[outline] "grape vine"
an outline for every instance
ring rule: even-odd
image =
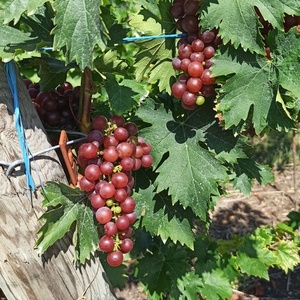
[[[210,235],[211,213],[229,186],[249,197],[254,180],[261,184],[268,184],[274,180],[271,168],[256,162],[252,157],[253,149],[249,144],[253,136],[259,138],[274,130],[288,132],[297,128],[300,112],[300,10],[298,0],[281,1],[177,0],[141,1],[134,5],[128,0],[119,5],[113,1],[77,0],[43,1],[11,0],[19,9],[15,11],[5,4],[0,8],[1,32],[0,55],[2,60],[15,59],[24,80],[35,109],[46,127],[61,130],[75,129],[86,135],[86,140],[72,149],[79,173],[77,187],[47,181],[42,207],[48,210],[40,218],[44,222],[38,233],[37,249],[40,255],[71,230],[73,237],[76,263],[85,263],[92,254],[99,257],[112,284],[116,286],[124,284],[123,270],[126,258],[131,259],[133,272],[151,299],[197,299],[201,297],[208,300],[227,299],[231,297],[233,284],[244,275],[257,276],[268,280],[268,269],[275,266],[288,272],[300,263],[298,230],[300,223],[299,212],[293,212],[281,223],[256,229],[252,233],[228,239],[216,239]],[[84,2],[88,9],[76,9]],[[72,26],[81,20],[80,26]]]

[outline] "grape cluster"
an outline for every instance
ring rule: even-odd
[[[210,67],[213,65],[212,59],[215,53],[216,48],[220,41],[216,31],[210,31],[206,30],[202,32],[198,25],[199,21],[197,13],[199,10],[201,5],[200,1],[190,0],[183,1],[181,0],[175,0],[170,9],[170,14],[178,21],[176,22],[178,30],[187,34],[187,36],[181,39],[178,44],[178,54],[172,61],[172,65],[174,69],[181,72],[177,82],[172,85],[172,95],[181,100],[182,106],[186,109],[195,109],[197,105],[201,105],[205,102],[205,98],[212,97],[214,94],[214,85],[215,79],[212,75]]]
[[[136,220],[135,208],[136,204],[130,193],[134,183],[132,172],[143,167],[147,168],[151,166],[153,162],[151,154],[151,145],[142,138],[137,136],[138,130],[136,124],[130,122],[126,123],[123,116],[113,115],[109,120],[104,116],[100,115],[92,119],[92,128],[87,137],[87,141],[79,146],[77,153],[77,164],[83,168],[82,176],[79,182],[79,188],[87,192],[91,204],[94,209],[97,222],[103,225],[99,245],[100,250],[107,253],[107,263],[112,266],[117,266],[121,264],[123,260],[123,254],[129,252],[133,247],[133,242],[131,238],[132,225]]]
[[[76,126],[75,116],[77,115],[79,103],[80,93],[80,86],[73,87],[71,83],[65,82],[57,87],[55,90],[47,91],[40,91],[40,87],[38,83],[32,83],[32,81],[28,79],[22,79],[25,85],[39,116],[44,123],[45,124],[51,127],[61,127],[65,129],[74,129]]]

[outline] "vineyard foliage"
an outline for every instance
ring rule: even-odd
[[[199,294],[207,300],[228,299],[232,292],[232,283],[245,274],[268,279],[268,268],[275,266],[287,272],[300,263],[299,250],[300,241],[296,231],[300,223],[299,213],[291,212],[289,220],[274,227],[257,228],[251,235],[233,236],[228,240],[216,239],[208,234],[211,212],[229,185],[249,196],[254,179],[263,185],[272,182],[273,176],[269,166],[259,164],[253,160],[249,139],[250,134],[265,135],[272,130],[289,131],[296,127],[300,108],[300,35],[296,25],[284,31],[284,15],[300,16],[300,5],[298,0],[255,1],[203,0],[199,12],[199,25],[202,30],[217,30],[222,42],[213,58],[212,75],[216,78],[215,87],[216,94],[194,110],[184,110],[179,100],[172,96],[171,89],[179,74],[172,68],[172,60],[177,54],[177,38],[138,39],[129,43],[124,38],[178,33],[175,20],[169,13],[172,0],[143,0],[134,5],[132,1],[64,0],[47,1],[43,0],[0,0],[0,56],[4,63],[14,58],[22,75],[40,83],[41,90],[51,90],[66,80],[78,84],[85,69],[92,69],[93,90],[92,95],[93,115],[122,115],[139,126],[139,134],[152,145],[153,167],[135,172],[134,196],[137,205],[135,209],[138,217],[133,235],[135,245],[128,258],[136,258],[134,265],[135,274],[151,299],[199,299]],[[113,285],[122,289],[125,283],[125,265],[112,269],[98,249],[98,230],[86,192],[50,181],[46,186],[43,207],[49,209],[41,217],[43,224],[38,233],[37,249],[42,254],[69,231],[73,231],[74,261],[84,265],[92,253],[98,255]],[[265,37],[261,32],[263,26],[256,10],[272,28]],[[270,58],[266,54],[266,47],[270,48]]]

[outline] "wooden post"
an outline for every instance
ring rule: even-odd
[[[104,272],[99,259],[94,257],[85,265],[80,268],[76,268],[73,263],[73,257],[74,249],[70,245],[67,237],[52,247],[40,258],[34,248],[37,239],[36,232],[41,225],[37,221],[43,212],[41,205],[41,196],[39,191],[30,200],[26,195],[26,179],[22,168],[18,168],[10,177],[6,177],[6,169],[1,166],[0,171],[0,287],[8,300],[88,300],[110,300],[115,299],[108,284],[103,277]],[[0,62],[0,161],[11,162],[22,158],[18,137],[14,123],[13,108],[13,99],[3,69],[3,63]],[[26,138],[33,154],[50,146],[42,124],[35,110],[22,79],[18,75],[18,84],[20,107]],[[37,186],[41,182],[52,181],[66,182],[66,178],[56,153],[52,151],[37,158],[31,163],[33,179]]]

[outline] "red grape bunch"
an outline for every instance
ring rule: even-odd
[[[126,123],[123,116],[113,115],[108,121],[106,117],[101,115],[92,119],[92,128],[87,137],[87,141],[78,148],[77,157],[77,164],[84,169],[83,176],[79,182],[79,188],[87,192],[91,204],[94,209],[97,222],[103,226],[99,246],[100,250],[107,253],[107,260],[108,264],[114,267],[120,265],[123,261],[123,254],[129,252],[133,247],[133,242],[131,238],[132,224],[136,221],[135,202],[131,195],[131,190],[134,185],[134,180],[132,172],[142,167],[147,168],[151,166],[153,162],[151,154],[151,145],[142,138],[137,136],[138,130],[136,124],[130,122]]]
[[[65,82],[54,90],[48,91],[40,91],[40,87],[38,83],[32,83],[32,81],[28,79],[22,79],[27,88],[28,92],[41,120],[47,125],[51,127],[62,127],[65,129],[72,129],[76,126],[76,122],[74,116],[76,116],[78,111],[79,102],[80,94],[80,86],[73,87],[71,83]]]
[[[195,109],[197,105],[201,105],[205,102],[205,98],[212,97],[214,94],[214,85],[215,79],[212,75],[210,67],[212,66],[212,59],[215,53],[215,49],[219,43],[219,38],[214,30],[210,31],[206,30],[202,32],[199,26],[198,12],[201,5],[201,1],[189,0],[175,0],[170,9],[170,13],[177,21],[177,28],[178,30],[187,34],[187,36],[181,39],[178,44],[178,54],[172,61],[172,65],[174,69],[181,72],[177,82],[172,85],[172,95],[181,100],[182,106],[187,109]]]

